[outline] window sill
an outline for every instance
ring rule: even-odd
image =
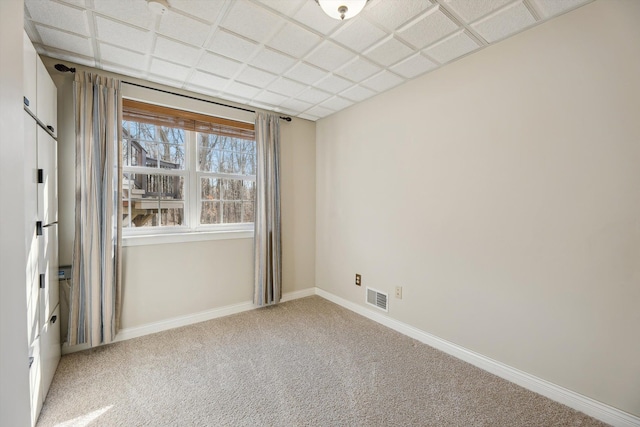
[[[218,240],[239,239],[249,239],[254,237],[254,230],[235,230],[233,231],[217,231],[195,232],[172,233],[149,235],[134,235],[122,236],[122,247],[178,243]]]

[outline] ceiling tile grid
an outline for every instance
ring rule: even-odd
[[[39,53],[59,59],[110,71],[310,120],[320,119],[399,85],[559,15],[568,12],[594,0],[369,0],[361,14],[344,22],[329,18],[313,0],[167,0],[170,8],[163,14],[155,14],[147,6],[147,0],[25,0],[25,29]]]

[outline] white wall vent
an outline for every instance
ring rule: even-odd
[[[377,290],[366,287],[367,292],[366,299],[367,304],[372,305],[388,313],[388,294]]]

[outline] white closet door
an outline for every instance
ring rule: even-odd
[[[26,33],[24,31],[23,42],[23,47],[24,51],[23,56],[23,94],[29,103],[28,108],[35,114],[37,114],[37,73],[36,69],[37,59],[37,53]]]
[[[42,183],[38,185],[38,219],[45,225],[53,223],[57,221],[58,202],[57,175],[57,142],[45,131],[38,126],[37,149],[37,158],[38,168],[42,170]]]
[[[40,247],[40,251],[39,270],[41,275],[44,275],[40,284],[41,289],[40,298],[40,324],[44,326],[52,315],[54,310],[59,302],[58,257],[58,227],[56,223],[43,227],[43,233],[40,237],[42,243]]]
[[[46,69],[41,59],[37,56],[37,64],[36,68],[37,76],[37,106],[35,110],[38,118],[48,127],[53,130],[54,136],[57,136],[57,89]]]
[[[42,380],[41,385],[42,395],[42,399],[45,400],[59,361],[61,356],[60,331],[60,310],[58,305],[49,317],[42,330],[41,335],[41,362]]]
[[[25,162],[25,243],[27,264],[26,269],[27,285],[26,289],[27,299],[28,342],[30,346],[40,332],[39,313],[39,253],[39,248],[36,224],[38,220],[38,185],[37,158],[37,123],[28,113],[24,111],[24,125],[25,135],[24,140]]]
[[[34,426],[40,413],[43,404],[42,391],[42,370],[40,344],[40,338],[37,338],[32,344],[29,349],[30,365],[29,371],[31,403],[31,425]]]

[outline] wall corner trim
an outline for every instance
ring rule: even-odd
[[[499,362],[433,335],[360,305],[347,300],[316,287],[316,294],[341,306],[401,333],[500,377],[595,418],[616,427],[640,427],[640,418],[611,406],[588,397]]]

